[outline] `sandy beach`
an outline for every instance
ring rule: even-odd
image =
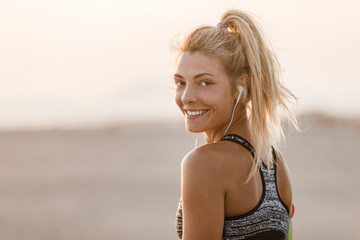
[[[7,240],[96,240],[138,240],[143,239],[176,240],[175,221],[175,214],[180,194],[180,163],[183,156],[194,147],[195,136],[186,132],[183,122],[161,123],[150,122],[142,124],[122,124],[96,129],[63,130],[59,129],[36,131],[0,131],[0,239]],[[356,181],[360,165],[360,121],[334,119],[318,115],[312,115],[301,118],[302,134],[287,133],[288,138],[281,148],[283,154],[287,160],[292,174],[296,211],[294,221],[294,239],[360,239],[360,234],[357,228],[360,211],[360,182]]]

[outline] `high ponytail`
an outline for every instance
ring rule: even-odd
[[[254,175],[261,163],[265,163],[269,169],[273,166],[272,147],[276,148],[276,144],[283,135],[281,124],[278,111],[279,107],[283,109],[289,122],[298,130],[297,120],[287,106],[288,101],[298,99],[280,82],[280,77],[281,67],[266,36],[252,16],[242,11],[236,10],[229,10],[222,15],[221,22],[228,27],[226,28],[215,26],[206,26],[198,28],[189,35],[182,46],[181,51],[185,51],[194,52],[198,51],[218,57],[230,79],[234,79],[239,76],[245,73],[250,77],[250,85],[247,92],[247,104],[250,114],[249,118],[252,140],[255,150],[255,163],[252,168],[248,179]]]

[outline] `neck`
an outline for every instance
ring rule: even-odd
[[[226,130],[230,121],[230,120],[220,127],[214,131],[212,131],[204,132],[205,138],[207,143],[213,143],[217,142],[225,135],[230,134],[236,134],[241,136],[251,142],[251,136],[249,126],[249,121],[247,117],[246,108],[244,107],[239,109],[235,112],[233,121],[225,134],[225,130]]]

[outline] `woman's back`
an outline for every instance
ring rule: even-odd
[[[249,181],[245,183],[247,177],[253,163],[253,158],[249,151],[243,147],[239,146],[238,143],[226,141],[220,141],[218,144],[223,146],[223,151],[225,160],[224,165],[226,168],[228,178],[226,181],[225,214],[226,217],[237,216],[248,212],[255,208],[261,199],[263,192],[263,180],[261,176],[261,171],[258,171]],[[276,158],[276,183],[280,198],[289,210],[292,202],[292,192],[288,169],[286,163],[280,154],[276,152],[275,160]]]
[[[237,135],[227,135],[219,142],[212,144],[207,144],[197,151],[203,151],[210,152],[219,159],[216,160],[221,164],[220,172],[217,182],[223,187],[224,209],[224,222],[222,235],[223,239],[253,239],[252,237],[260,237],[268,239],[278,237],[273,239],[283,239],[287,233],[288,216],[291,203],[291,186],[287,171],[286,164],[278,153],[276,157],[276,165],[269,173],[266,167],[262,166],[259,170],[250,180],[246,182],[250,170],[252,166],[253,158],[249,150],[244,147],[242,143],[248,141]],[[180,201],[177,217],[177,228],[179,236],[182,236],[182,205]],[[226,137],[230,137],[232,141],[225,141]],[[214,164],[213,167],[219,167]],[[205,160],[202,164],[206,164]]]

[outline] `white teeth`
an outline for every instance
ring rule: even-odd
[[[206,112],[207,112],[207,110],[205,111],[186,111],[186,114],[189,116],[196,116],[204,114]]]

